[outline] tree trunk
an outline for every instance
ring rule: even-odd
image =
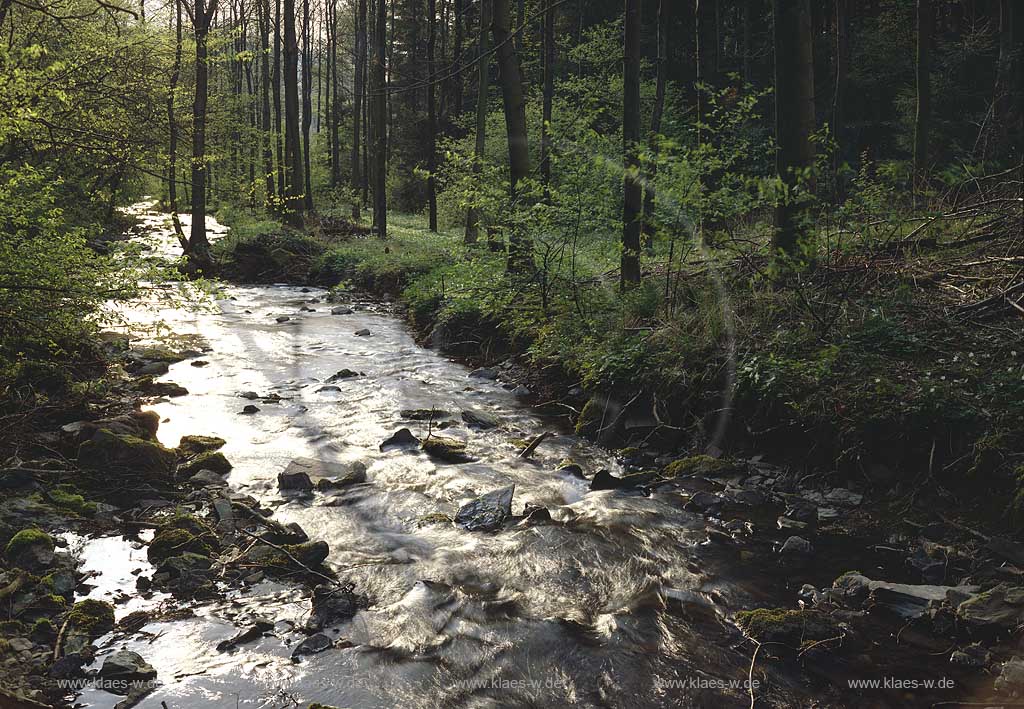
[[[657,12],[657,48],[655,101],[652,111],[649,144],[652,159],[646,167],[642,229],[647,250],[652,252],[655,233],[654,219],[655,193],[654,185],[657,172],[657,160],[659,149],[658,137],[660,133],[665,100],[667,80],[667,42],[669,15],[672,0],[659,0]]]
[[[551,158],[551,144],[550,125],[552,118],[554,86],[555,40],[554,34],[555,22],[555,9],[553,0],[548,0],[545,8],[543,28],[543,85],[542,118],[541,155],[541,176],[545,194],[545,201],[550,202]]]
[[[338,80],[338,21],[336,0],[331,0],[331,38],[330,74],[332,103],[329,109],[331,117],[330,131],[331,139],[331,153],[332,187],[338,187],[342,181],[340,150],[340,134],[339,130],[341,114],[341,101]]]
[[[374,228],[379,239],[387,238],[387,197],[386,192],[387,152],[387,134],[386,130],[387,118],[386,69],[387,34],[386,29],[387,17],[385,0],[376,0],[373,51],[370,70],[370,91],[373,101],[372,125],[373,131],[373,183]]]
[[[281,19],[281,6],[282,0],[275,0],[274,41],[273,99],[274,107],[274,130],[277,165],[277,193],[281,199],[279,207],[283,207],[285,200],[285,174],[287,170],[284,157],[283,146],[283,126],[281,102],[282,50]]]
[[[358,194],[362,186],[360,144],[361,134],[362,103],[364,91],[363,83],[366,52],[367,0],[358,0],[357,11],[355,19],[355,48],[353,90],[353,134],[350,155],[350,168],[351,186],[353,193],[352,218],[359,221],[361,201]]]
[[[774,0],[775,88],[776,112],[776,138],[778,146],[776,161],[777,173],[781,180],[791,188],[796,186],[797,179],[796,172],[813,164],[814,152],[810,137],[815,129],[813,78],[813,65],[810,0]],[[773,247],[790,256],[796,255],[800,242],[800,206],[788,200],[776,208]]]
[[[174,22],[175,26],[175,50],[167,102],[167,112],[169,128],[168,193],[169,208],[175,234],[184,251],[188,252],[188,241],[184,234],[178,212],[177,191],[177,182],[178,178],[177,161],[178,128],[175,113],[175,101],[177,86],[179,82],[182,53],[182,31],[181,0],[174,0],[175,6]]]
[[[284,0],[284,76],[285,110],[285,218],[287,223],[296,228],[302,228],[304,223],[303,216],[304,201],[303,194],[304,185],[302,152],[300,138],[298,69],[299,53],[295,24],[295,0]]]
[[[641,0],[625,0],[625,24],[623,121],[624,191],[623,225],[620,278],[620,286],[623,291],[639,283],[641,279],[640,260],[640,244],[642,197],[639,160],[640,114]]]
[[[1021,95],[1021,54],[1020,39],[1017,35],[1019,20],[1016,16],[1024,10],[1019,5],[1019,0],[999,0],[999,50],[993,104],[996,145],[1001,150],[1007,150],[1009,159],[1019,159],[1021,148],[1019,140],[1022,131],[1020,124],[1023,112],[1021,104],[1024,99]],[[1017,140],[1007,140],[1013,133],[1017,133]]]
[[[452,79],[452,97],[450,111],[455,118],[463,113],[463,80],[462,73],[463,59],[462,55],[463,51],[464,5],[463,0],[454,0],[454,38],[452,71],[454,75]]]
[[[207,198],[207,166],[205,152],[206,117],[208,98],[208,88],[207,39],[212,20],[216,12],[217,0],[210,0],[208,7],[205,0],[196,0],[193,13],[196,47],[196,62],[195,95],[193,105],[193,142],[191,180],[192,185],[191,206],[191,226],[188,250],[189,258],[194,267],[204,270],[212,266],[205,226]]]
[[[437,221],[436,164],[437,117],[435,67],[435,56],[437,29],[436,9],[436,0],[427,0],[428,24],[427,66],[428,78],[427,94],[429,143],[428,148],[428,197],[429,229],[433,232],[437,232],[438,225]]]
[[[474,161],[473,169],[479,183],[486,141],[486,125],[489,84],[489,76],[488,35],[491,30],[491,0],[480,0],[480,23],[478,45],[478,82],[476,114]],[[480,209],[472,205],[467,212],[465,236],[464,240],[466,244],[473,244],[478,241],[479,235]]]
[[[303,0],[302,43],[302,85],[302,140],[303,162],[303,200],[305,211],[310,212],[314,210],[311,180],[310,143],[310,131],[312,123],[312,64],[313,42],[311,35],[311,29],[309,0]]]
[[[843,162],[843,149],[845,145],[845,112],[846,88],[849,63],[849,36],[848,32],[849,12],[849,0],[835,0],[835,81],[832,111],[832,133],[836,146],[833,163],[833,175],[837,198],[841,197],[843,189],[839,182],[839,168]]]
[[[502,89],[509,158],[509,177],[511,201],[514,207],[517,200],[519,182],[529,176],[530,168],[524,95],[518,57],[511,41],[510,20],[510,0],[493,0],[492,36],[497,50],[497,58]],[[511,229],[509,235],[509,265],[512,270],[518,270],[532,260],[531,246],[516,229]]]
[[[917,0],[917,38],[916,79],[917,93],[914,138],[913,164],[915,193],[921,186],[928,168],[928,154],[931,102],[930,71],[931,38],[934,19],[933,15],[932,0]]]
[[[274,203],[275,190],[274,171],[272,141],[273,132],[271,124],[270,83],[271,85],[269,52],[270,48],[270,9],[269,0],[259,0],[261,44],[261,64],[262,86],[261,96],[262,128],[263,164],[265,183],[265,205],[270,208]]]

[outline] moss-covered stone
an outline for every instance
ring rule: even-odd
[[[197,534],[187,529],[179,528],[163,528],[155,535],[147,551],[147,557],[152,564],[158,565],[169,558],[188,552],[208,557],[215,553],[216,545],[216,538],[212,533],[205,533]]]
[[[115,624],[115,616],[113,606],[105,602],[92,599],[86,599],[74,604],[67,617],[68,631],[83,634],[93,639],[112,631]]]
[[[466,443],[460,440],[454,438],[439,436],[432,436],[423,441],[422,445],[422,449],[430,456],[446,462],[465,462],[470,459],[466,452]]]
[[[269,573],[302,572],[302,567],[296,564],[295,559],[306,567],[314,569],[323,564],[329,554],[329,548],[328,543],[321,541],[290,545],[281,545],[280,549],[275,548],[268,545],[257,545],[246,554],[246,560],[264,566]]]
[[[451,525],[454,521],[450,516],[442,513],[430,513],[419,518],[417,522],[417,526],[421,527],[433,525]]]
[[[53,561],[54,543],[51,537],[40,529],[30,528],[17,532],[6,545],[4,553],[5,558],[15,566],[32,569],[48,566]]]
[[[207,451],[198,454],[179,467],[179,476],[184,477],[189,477],[202,470],[209,470],[219,475],[227,475],[231,470],[233,466],[221,452]]]
[[[594,437],[598,434],[604,414],[605,407],[596,398],[590,400],[585,404],[578,417],[575,426],[575,431],[577,435],[585,437]]]
[[[188,457],[217,450],[225,445],[226,441],[219,437],[196,435],[186,435],[181,438],[177,449],[181,457]]]
[[[806,610],[759,608],[748,611],[741,611],[736,614],[736,622],[747,635],[760,642],[779,643],[795,648],[808,643],[843,636],[842,631],[837,622],[824,613],[811,609]]]
[[[95,503],[86,501],[82,495],[74,493],[62,488],[57,488],[49,492],[50,499],[57,507],[74,512],[79,515],[84,516],[91,516],[95,514],[98,508]]]
[[[149,441],[133,436],[114,433],[107,429],[100,429],[91,438],[80,445],[78,453],[78,463],[85,468],[108,471],[112,469],[116,471],[161,475],[173,472],[176,461],[175,452],[153,441]]]
[[[663,471],[663,477],[670,478],[697,476],[714,477],[728,475],[743,471],[743,463],[729,459],[717,459],[710,456],[701,454],[676,460],[666,466]]]

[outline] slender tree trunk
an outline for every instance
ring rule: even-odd
[[[999,50],[993,101],[993,108],[996,142],[999,149],[1008,151],[1010,159],[1020,156],[1021,147],[1019,143],[1021,114],[1024,110],[1022,106],[1020,66],[1022,62],[1021,38],[1017,35],[1019,22],[1017,15],[1024,12],[1024,8],[1020,7],[1019,0],[999,0]],[[1007,139],[1016,131],[1018,140],[1013,142]]]
[[[833,165],[833,179],[835,186],[835,195],[837,199],[842,197],[843,188],[840,182],[839,169],[842,164],[845,144],[845,114],[846,88],[849,63],[849,37],[848,33],[849,11],[849,0],[835,0],[835,81],[832,111],[832,134],[837,146],[834,154]]]
[[[746,0],[742,5],[742,63],[743,81],[747,84],[753,84],[753,73],[752,64],[753,46],[752,37],[754,0]],[[835,0],[842,3],[845,0]],[[659,12],[661,12],[660,5]]]
[[[669,15],[672,0],[659,0],[657,11],[657,49],[655,102],[652,110],[649,143],[650,152],[653,157],[646,167],[643,214],[643,229],[645,246],[648,251],[653,251],[655,229],[654,223],[655,189],[654,185],[657,172],[657,158],[659,150],[658,137],[660,133],[665,100],[667,79],[667,42]]]
[[[478,45],[478,80],[475,135],[474,162],[473,169],[479,183],[486,141],[486,125],[489,84],[489,75],[488,36],[491,30],[491,0],[480,0],[480,23]],[[478,241],[479,235],[480,209],[471,205],[467,212],[465,235],[464,240],[466,244],[474,244]]]
[[[281,103],[282,60],[281,5],[282,0],[275,0],[274,43],[273,99],[274,105],[274,130],[277,165],[277,192],[281,200],[280,206],[284,207],[285,197],[285,174],[287,170],[285,163],[283,145],[283,125]]]
[[[330,63],[331,69],[331,94],[333,102],[331,108],[331,123],[330,127],[332,151],[331,163],[332,173],[332,186],[336,187],[342,184],[340,136],[339,129],[341,117],[341,100],[339,92],[338,73],[338,21],[336,0],[332,0],[332,25],[331,34],[332,38]]]
[[[622,246],[621,254],[620,287],[624,291],[641,281],[640,257],[640,243],[642,196],[639,159],[640,119],[641,0],[625,0],[624,96],[623,107],[624,198]]]
[[[269,52],[270,48],[270,9],[269,0],[259,0],[261,44],[261,68],[262,88],[261,92],[262,132],[261,140],[263,157],[263,165],[265,184],[265,204],[268,208],[273,205],[275,193],[273,154],[272,144],[273,138],[273,130],[271,124],[270,83],[271,85]]]
[[[300,229],[303,225],[304,190],[303,161],[300,138],[298,73],[299,53],[295,24],[295,0],[284,0],[284,81],[285,103],[285,172],[286,220],[289,225]]]
[[[302,125],[303,177],[304,208],[308,213],[314,210],[311,180],[310,133],[312,121],[312,63],[313,41],[311,34],[311,22],[309,0],[303,0],[302,43]]]
[[[917,0],[917,40],[916,79],[917,93],[915,123],[913,164],[914,172],[915,192],[922,186],[928,166],[928,155],[931,103],[930,74],[931,36],[934,22],[932,0]]]
[[[509,157],[509,169],[510,195],[513,207],[517,201],[519,183],[529,176],[530,168],[524,95],[518,57],[511,41],[510,18],[510,0],[493,0],[492,36],[497,50],[497,58],[502,89]],[[509,265],[512,270],[521,270],[532,260],[532,247],[518,230],[513,228],[509,234]]]
[[[555,41],[554,33],[555,23],[555,9],[553,1],[548,1],[545,9],[543,25],[543,77],[542,110],[541,163],[541,179],[544,186],[545,201],[550,202],[551,196],[550,188],[551,174],[551,144],[550,125],[552,118],[554,87]]]
[[[386,57],[387,47],[387,17],[385,0],[376,0],[373,51],[370,76],[371,80],[370,90],[373,100],[373,180],[374,228],[379,239],[387,238],[387,205],[386,184],[387,162],[387,135],[386,131],[387,117]]]
[[[454,75],[452,79],[452,97],[450,111],[453,117],[461,115],[464,109],[463,82],[462,69],[463,63],[463,35],[464,21],[463,14],[465,10],[464,0],[454,0],[454,29],[454,37],[452,71]]]
[[[437,117],[436,82],[434,77],[435,69],[435,54],[437,34],[437,16],[436,0],[427,0],[428,24],[427,66],[428,78],[427,94],[429,143],[428,148],[428,199],[429,227],[432,232],[436,232],[438,227],[437,214],[436,173],[437,168],[436,145],[438,125]]]
[[[191,180],[192,185],[191,214],[191,226],[188,253],[190,260],[196,268],[206,270],[212,265],[205,225],[207,199],[208,177],[205,149],[206,119],[209,75],[207,60],[207,40],[211,24],[217,8],[217,0],[209,0],[208,7],[205,0],[196,0],[193,12],[196,48],[196,59],[195,96],[193,104],[193,142]]]
[[[352,208],[352,215],[354,220],[359,220],[361,203],[358,193],[362,187],[360,144],[361,134],[362,105],[364,90],[363,82],[366,59],[366,41],[367,11],[366,0],[358,0],[357,11],[355,19],[355,50],[353,90],[353,134],[350,157],[351,161],[350,171],[351,175],[351,185],[354,196]]]
[[[178,212],[177,189],[178,172],[177,165],[178,128],[175,112],[175,102],[177,87],[179,82],[182,53],[182,19],[181,0],[174,0],[175,8],[174,24],[175,28],[175,50],[167,102],[167,112],[169,128],[168,195],[170,213],[175,234],[184,251],[188,253],[189,243],[184,234]]]
[[[815,129],[811,13],[809,0],[773,0],[774,10],[776,133],[778,148],[776,160],[777,173],[784,183],[791,187],[796,186],[796,172],[813,164],[814,152],[810,137]],[[776,208],[774,247],[790,256],[797,255],[802,230],[800,205],[787,201]]]

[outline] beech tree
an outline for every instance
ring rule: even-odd
[[[209,73],[207,40],[217,9],[218,0],[196,0],[189,16],[193,24],[195,43],[195,93],[193,105],[191,188],[191,224],[187,255],[195,267],[206,270],[211,266],[211,262],[205,222],[206,218],[208,166],[206,152],[206,121]]]
[[[623,290],[641,281],[640,262],[640,243],[642,208],[642,192],[638,151],[640,135],[640,59],[641,17],[640,0],[625,0],[624,96],[623,109],[624,201],[620,286]]]

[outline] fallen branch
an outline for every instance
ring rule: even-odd
[[[287,556],[291,561],[311,575],[321,578],[333,585],[340,585],[337,580],[310,568],[281,546],[268,541],[244,529],[239,529],[240,532],[250,537],[258,542],[271,547]]]
[[[544,432],[534,438],[518,456],[520,458],[529,458],[534,453],[537,448],[544,440],[553,435],[549,432]]]

